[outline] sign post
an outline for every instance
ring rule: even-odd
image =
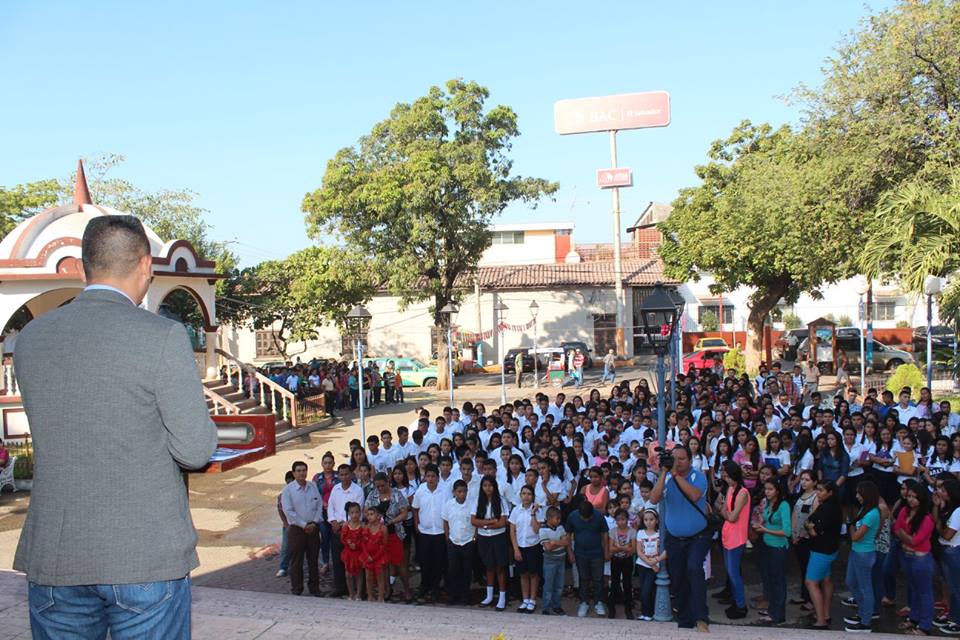
[[[554,122],[557,133],[562,135],[609,131],[611,168],[598,170],[597,175],[598,187],[612,189],[612,202],[614,233],[614,263],[616,310],[616,341],[618,355],[627,355],[625,336],[626,319],[622,261],[620,207],[619,188],[632,186],[632,173],[630,169],[619,168],[617,162],[617,134],[618,130],[663,127],[670,124],[670,98],[668,92],[656,91],[559,101],[554,104]]]

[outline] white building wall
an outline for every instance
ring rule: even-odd
[[[537,342],[540,347],[555,346],[566,340],[582,340],[594,349],[593,315],[615,314],[613,290],[587,288],[556,290],[482,292],[479,299],[472,293],[464,297],[454,323],[465,331],[476,332],[488,331],[496,325],[495,306],[500,299],[508,308],[503,317],[504,322],[511,325],[525,325],[532,318],[528,305],[534,300],[538,302]],[[401,311],[396,297],[377,296],[365,305],[372,315],[368,336],[368,352],[370,356],[406,356],[429,360],[432,354],[430,340],[432,321],[429,302],[416,303]],[[323,326],[318,329],[319,338],[310,342],[293,344],[289,350],[290,359],[308,360],[314,357],[341,358],[341,334],[335,326]],[[224,326],[221,330],[221,345],[245,362],[260,363],[276,361],[276,357],[257,358],[255,332],[249,329]],[[497,363],[508,348],[533,346],[534,328],[521,332],[504,331],[502,346],[498,334],[484,341],[481,348],[483,363]]]
[[[524,242],[520,244],[493,244],[485,250],[479,262],[479,266],[493,266],[527,264],[548,264],[556,262],[556,247],[555,234],[553,230],[524,230]]]

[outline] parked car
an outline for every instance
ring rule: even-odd
[[[945,325],[938,325],[931,328],[931,340],[934,353],[944,350],[948,350],[952,352],[956,335],[953,327]],[[923,354],[925,359],[927,344],[927,329],[925,325],[914,329],[912,341],[914,353]]]
[[[400,371],[403,387],[436,387],[438,372],[437,367],[426,364],[416,358],[397,357],[393,358],[380,357],[368,359],[364,358],[365,362],[375,362],[382,372],[390,361],[394,362],[396,370]]]
[[[516,369],[515,364],[515,360],[518,353],[523,353],[523,359],[522,372],[534,372],[534,357],[531,352],[531,349],[523,348],[515,348],[507,351],[504,357],[503,367],[505,374],[515,374]],[[543,370],[542,365],[539,369]]]
[[[584,341],[565,341],[560,343],[560,347],[566,352],[579,348],[586,358],[584,366],[585,369],[589,369],[593,367],[593,361],[591,355],[591,350]]]
[[[723,348],[730,348],[723,337],[711,337],[709,338],[700,338],[693,347],[693,351],[699,351],[708,349]]]
[[[889,346],[874,340],[872,361],[870,366],[873,371],[892,371],[903,364],[917,364],[913,354],[906,351]],[[844,328],[843,332],[838,330],[836,341],[837,349],[843,351],[847,356],[850,372],[856,372],[860,366],[860,343],[859,330],[855,328]],[[805,338],[798,348],[798,360],[806,360],[809,352],[809,340]]]
[[[711,368],[717,358],[722,359],[725,353],[731,350],[727,347],[720,347],[694,351],[683,358],[683,365],[682,369],[684,373],[689,373],[694,369],[698,369]]]

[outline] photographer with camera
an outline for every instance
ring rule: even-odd
[[[691,465],[691,451],[684,445],[677,445],[669,452],[661,452],[659,459],[659,476],[649,498],[655,505],[664,502],[663,515],[664,546],[667,553],[668,568],[678,603],[677,621],[680,628],[695,628],[703,633],[709,631],[704,562],[711,545],[713,532],[711,520],[707,515],[707,479],[703,472],[693,469]]]

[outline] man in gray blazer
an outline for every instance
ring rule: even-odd
[[[181,470],[204,467],[216,446],[216,429],[208,413],[190,343],[183,325],[138,308],[153,278],[150,245],[141,223],[133,216],[101,216],[89,221],[82,240],[82,258],[87,287],[73,302],[32,320],[18,337],[15,366],[34,444],[35,470],[30,505],[13,566],[27,574],[33,638],[104,638],[109,630],[113,639],[190,638],[190,571],[199,566],[194,529]]]

